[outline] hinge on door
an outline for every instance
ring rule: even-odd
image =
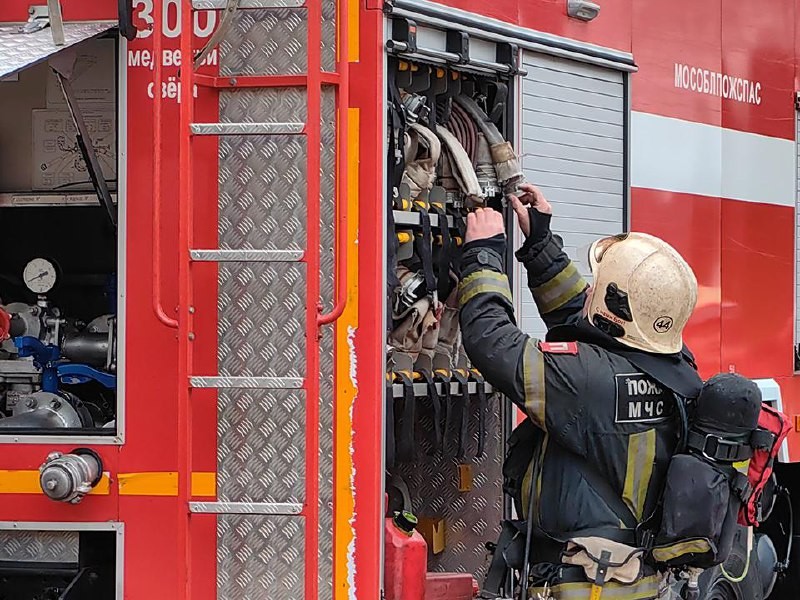
[[[49,25],[49,11],[47,6],[31,6],[28,11],[29,15],[27,22],[21,26],[19,32],[27,34],[36,32],[43,29]]]
[[[796,110],[800,110],[800,92],[796,92],[795,97],[795,108]]]

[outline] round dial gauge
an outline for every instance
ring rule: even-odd
[[[37,294],[44,294],[50,291],[54,287],[57,277],[56,267],[53,263],[43,258],[37,258],[30,261],[26,266],[23,273],[23,280],[30,291]]]

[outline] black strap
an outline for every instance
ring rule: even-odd
[[[476,370],[472,370],[472,377],[476,383],[476,395],[478,399],[478,426],[479,430],[478,435],[478,445],[476,457],[479,458],[483,457],[485,449],[486,433],[486,424],[488,405],[485,384],[485,378]]]
[[[436,383],[432,374],[425,370],[421,370],[419,374],[425,382],[427,386],[428,396],[431,400],[433,407],[434,419],[435,445],[433,449],[433,453],[443,448],[443,438],[441,424],[442,401],[436,386]]]
[[[610,564],[611,554],[608,550],[602,550],[597,569],[594,582],[594,585],[602,588],[605,584]]]
[[[453,372],[453,376],[459,384],[461,389],[461,401],[459,404],[460,414],[460,425],[458,434],[457,458],[463,458],[466,453],[466,448],[468,436],[469,416],[469,400],[468,377],[461,369],[457,369]]]
[[[494,598],[503,597],[510,573],[511,568],[508,552],[514,541],[520,538],[522,534],[518,524],[504,520],[501,525],[501,531],[494,549],[492,559],[485,578],[481,598]]]
[[[414,433],[415,417],[415,408],[416,408],[412,378],[407,374],[403,372],[398,372],[394,374],[399,378],[403,388],[403,392],[399,413],[399,420],[395,414],[395,422],[399,421],[399,434],[396,441],[397,453],[397,458],[398,462],[409,462],[413,461],[415,452]]]
[[[746,504],[753,492],[753,489],[748,477],[744,474],[735,470],[732,474],[729,474],[731,489],[742,502]]]
[[[438,266],[438,297],[443,300],[449,296],[450,286],[450,280],[449,276],[451,259],[450,253],[451,241],[447,217],[446,213],[444,209],[431,204],[431,209],[438,217],[439,228],[441,233],[442,245],[439,255]]]
[[[442,453],[446,454],[446,442],[447,434],[450,429],[452,416],[451,395],[451,373],[438,370],[434,374],[434,381],[442,384],[442,392],[441,397],[444,409],[444,419],[442,447]]]
[[[428,294],[432,294],[437,288],[436,278],[433,270],[432,239],[430,216],[427,207],[423,208],[414,202],[414,210],[420,215],[421,234],[415,236],[414,246],[417,257],[421,264],[426,287]]]
[[[750,439],[750,446],[755,449],[770,450],[774,447],[777,437],[775,434],[765,429],[759,428],[752,432]]]
[[[728,440],[716,435],[703,433],[695,430],[690,430],[688,436],[688,447],[708,458],[716,461],[725,462],[738,462],[752,458],[753,450],[749,443],[740,441]]]
[[[388,78],[388,109],[389,141],[387,149],[387,167],[388,171],[387,184],[387,230],[389,234],[387,238],[387,324],[391,324],[391,300],[393,292],[400,284],[396,273],[397,257],[399,245],[395,232],[395,224],[393,214],[393,201],[395,189],[399,186],[404,169],[403,145],[404,133],[407,127],[405,115],[396,82],[397,60],[390,60]],[[400,130],[397,136],[395,130]]]

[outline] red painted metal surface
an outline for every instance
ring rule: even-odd
[[[699,290],[697,307],[686,329],[685,341],[695,355],[702,375],[708,377],[720,371],[721,315],[721,272],[720,239],[721,208],[720,199],[638,188],[632,189],[631,229],[648,233],[667,239],[685,258],[695,272]]]
[[[741,202],[724,201],[722,205],[722,238],[721,243],[722,279],[721,371],[735,370],[749,377],[762,378],[791,376],[793,370],[792,351],[794,320],[794,210],[790,207],[772,206]]]
[[[163,307],[161,295],[162,285],[162,252],[161,248],[162,226],[162,194],[163,138],[162,134],[163,126],[162,118],[163,106],[163,99],[161,94],[154,94],[153,103],[153,178],[152,253],[153,292],[152,296],[154,313],[161,323],[171,328],[178,329],[178,321],[166,313]],[[163,47],[163,21],[160,3],[155,10],[153,37],[153,55],[162,57]],[[158,82],[163,81],[163,65],[161,60],[156,60],[154,64],[153,81]]]
[[[337,5],[337,71],[338,85],[336,89],[336,105],[337,119],[336,144],[337,148],[336,169],[337,170],[335,195],[336,199],[336,246],[334,250],[335,260],[335,296],[332,311],[319,315],[317,321],[318,326],[331,324],[343,314],[346,305],[348,291],[347,264],[347,254],[346,250],[348,231],[347,225],[348,209],[348,190],[347,186],[349,166],[347,162],[348,139],[349,83],[349,22],[347,1],[340,1]],[[323,73],[320,77],[322,83]]]
[[[192,449],[193,421],[192,395],[189,380],[192,374],[193,356],[193,302],[192,267],[189,257],[193,236],[193,167],[191,125],[194,119],[193,70],[188,60],[180,72],[181,85],[178,129],[179,145],[178,232],[178,343],[177,398],[178,493],[176,505],[178,530],[176,564],[178,591],[177,598],[192,599],[192,568],[189,531],[191,517],[188,504],[191,497]],[[192,17],[191,0],[182,0],[180,47],[182,57],[192,57]]]
[[[383,262],[385,208],[380,200],[385,192],[383,174],[385,124],[382,103],[375,100],[383,97],[383,13],[379,10],[361,10],[359,17],[360,46],[357,61],[351,63],[351,105],[360,111],[358,183],[359,200],[358,267],[359,287],[358,304],[359,324],[354,336],[358,378],[358,394],[353,404],[353,462],[355,466],[352,485],[355,491],[354,545],[355,587],[359,599],[379,598],[382,572],[383,496],[383,412],[385,331],[381,309],[386,294],[382,283],[385,277]]]
[[[122,447],[97,447],[112,475],[118,472],[215,470],[216,395],[213,390],[192,390],[190,405],[186,377],[216,372],[216,268],[208,263],[189,266],[186,252],[194,235],[196,247],[216,248],[216,146],[214,139],[196,139],[179,148],[178,125],[185,131],[191,109],[179,111],[177,95],[168,89],[159,107],[148,94],[177,77],[177,65],[137,66],[135,53],[161,45],[163,52],[176,49],[176,37],[155,38],[150,30],[128,45],[126,443]],[[601,15],[589,25],[566,18],[564,0],[448,0],[444,3],[535,29],[633,52],[640,69],[632,78],[632,110],[784,139],[794,140],[792,93],[800,87],[800,28],[795,27],[800,0],[780,0],[774,8],[764,10],[762,2],[746,0],[727,11],[721,1],[677,0],[667,5],[633,0],[601,1]],[[696,353],[704,376],[733,367],[751,377],[777,377],[788,415],[800,414],[800,379],[792,374],[794,235],[793,208],[635,187],[632,191],[631,227],[663,236],[687,257],[701,283],[698,309],[687,330],[687,341]],[[349,106],[360,109],[358,191],[359,328],[353,334],[359,393],[353,404],[354,580],[358,598],[379,598],[382,547],[383,227],[383,18],[379,3],[368,2],[358,13],[359,50],[349,80],[324,73],[318,79],[240,79],[236,86],[224,78],[214,78],[215,68],[203,68],[195,102],[185,102],[194,90],[182,89],[180,106],[193,104],[198,121],[216,122],[217,97],[207,86],[224,88],[277,84],[350,87]],[[3,495],[2,519],[31,521],[121,521],[125,523],[125,597],[135,599],[180,596],[191,586],[192,600],[210,600],[216,596],[216,517],[203,515],[189,517],[185,503],[190,496],[186,476],[181,484],[181,496],[175,497],[119,497],[113,484],[109,496],[88,496],[79,506],[63,506],[33,495]],[[762,83],[762,103],[753,106],[675,87],[675,63],[732,74]],[[35,470],[54,445],[4,445],[0,468]],[[114,18],[117,4],[111,0],[63,2],[66,20]],[[29,0],[6,0],[0,8],[0,21],[25,21]],[[184,160],[190,143],[195,164],[204,166],[189,179],[178,160]],[[790,434],[790,456],[800,458],[800,435]],[[178,184],[183,192],[194,188],[192,201],[178,206]],[[143,28],[147,3],[137,2],[136,23]],[[316,482],[316,467],[306,461],[308,484]],[[182,323],[178,332],[169,327],[177,315]],[[316,294],[309,310],[317,319]],[[196,347],[190,362],[180,357]],[[160,173],[164,184],[153,187]]]
[[[485,2],[481,0],[444,0],[439,3],[536,30],[625,51],[631,51],[631,18],[633,6],[639,3],[629,0],[607,0],[600,2],[601,8],[600,15],[590,23],[568,18],[566,9],[567,5],[566,0],[496,0],[492,2]]]
[[[308,83],[308,77],[302,73],[297,75],[240,76],[228,77],[201,75],[195,75],[195,83],[202,86],[225,89],[250,88],[289,87],[305,87]],[[341,85],[341,79],[338,73],[323,72],[320,77],[322,85]],[[342,63],[339,68],[345,67]]]

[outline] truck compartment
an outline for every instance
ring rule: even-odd
[[[116,35],[103,33],[54,52],[49,30],[21,36],[20,44],[28,44],[31,63],[0,80],[0,103],[4,108],[0,121],[0,313],[4,341],[0,345],[0,435],[85,435],[112,436],[116,434],[118,357],[117,347],[121,326],[118,318],[119,272],[118,231],[125,226],[117,222],[119,122],[118,44]]]

